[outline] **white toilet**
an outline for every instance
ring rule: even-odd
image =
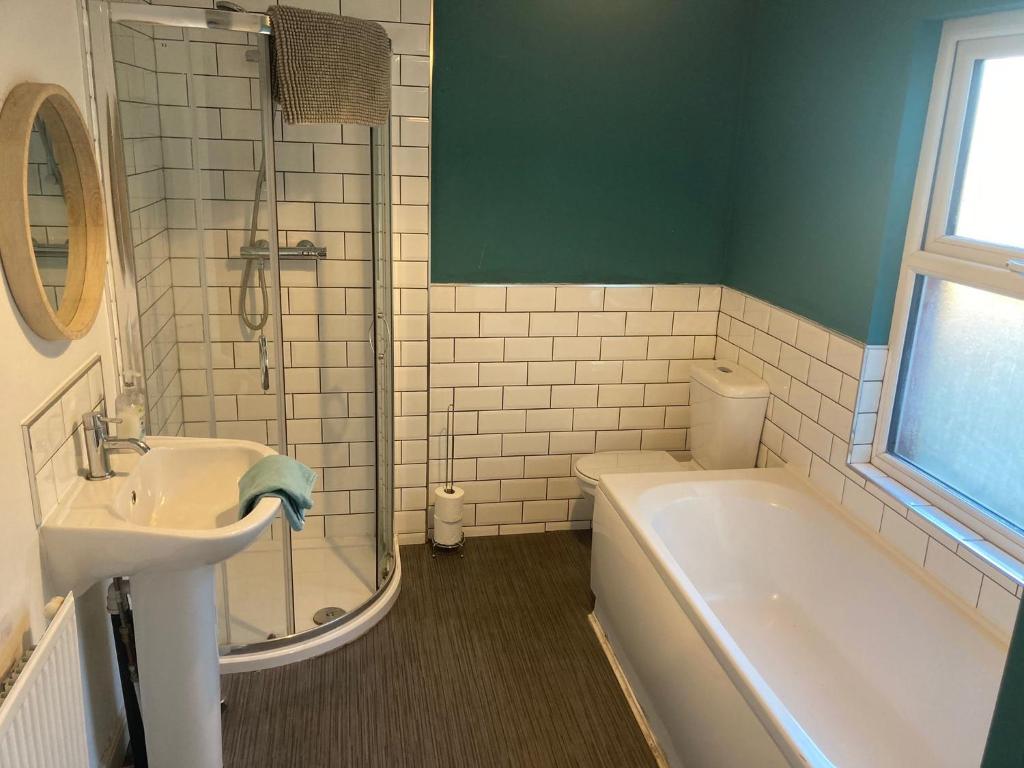
[[[768,385],[752,373],[734,363],[716,360],[694,363],[690,389],[690,441],[693,461],[679,462],[666,451],[611,451],[592,454],[576,460],[574,472],[586,497],[593,496],[603,474],[751,468],[755,465],[769,394]]]

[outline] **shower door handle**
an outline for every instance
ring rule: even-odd
[[[385,360],[385,355],[393,342],[390,326],[387,320],[382,317],[379,320],[382,326],[382,339],[385,349],[378,353],[380,361]]]
[[[265,336],[261,334],[258,341],[259,351],[259,357],[261,372],[261,385],[264,392],[270,391],[270,381],[269,360],[267,340]]]
[[[376,328],[372,321],[368,329],[367,339],[371,353],[371,358],[378,358],[378,353],[375,341],[375,336]],[[377,320],[381,324],[382,332],[382,340],[385,345],[390,344],[392,340],[390,327],[386,320],[382,317],[378,315]],[[385,359],[382,357],[378,359]]]

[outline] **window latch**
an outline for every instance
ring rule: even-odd
[[[1006,265],[1007,269],[1014,273],[1024,275],[1024,258],[1012,258],[1007,261]]]

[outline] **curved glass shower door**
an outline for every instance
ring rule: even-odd
[[[220,567],[220,638],[226,652],[246,651],[336,626],[357,614],[379,594],[394,570],[392,381],[389,126],[285,125],[269,99],[268,36],[246,30],[256,15],[93,2],[92,6],[97,92],[118,109],[109,136],[112,176],[121,193],[115,201],[120,256],[119,303],[129,308],[120,319],[124,357],[143,372],[152,434],[243,439],[267,444],[311,466],[318,475],[313,507],[301,532],[291,532],[278,518],[261,540]],[[193,28],[212,14],[221,29]],[[110,72],[101,67],[103,51],[109,50]]]

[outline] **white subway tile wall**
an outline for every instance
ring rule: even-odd
[[[718,286],[432,285],[430,299],[430,493],[442,477],[442,437],[448,405],[455,407],[454,450],[455,479],[466,491],[466,531],[469,536],[589,527],[592,509],[583,498],[571,467],[580,455],[604,450],[627,449],[667,450],[684,459],[688,454],[690,361],[714,356],[721,290]],[[420,515],[399,515],[400,530],[410,538],[422,538],[426,523]]]
[[[257,65],[245,55],[257,45],[255,37],[237,33],[191,30],[187,42],[179,29],[158,28],[146,81],[160,94],[146,118],[160,193],[168,290],[160,305],[174,321],[168,324],[177,344],[184,435],[208,436],[212,419],[219,436],[277,443],[273,379],[268,393],[261,390],[257,338],[238,318],[243,261],[236,257],[249,236],[252,202],[262,153]],[[274,124],[280,239],[285,246],[307,239],[328,248],[327,260],[282,263],[282,303],[288,437],[293,455],[318,471],[314,515],[328,515],[323,525],[311,520],[311,528],[336,537],[367,530],[374,508],[374,383],[369,336],[372,314],[369,128],[345,125],[282,125],[279,116]],[[396,384],[396,506],[402,513],[425,521],[426,490],[429,71],[429,0],[396,2],[316,1],[295,4],[382,21],[393,41],[392,176]],[[254,269],[247,306],[253,312],[260,294]],[[260,204],[258,238],[266,238],[267,210]],[[204,300],[208,312],[209,362],[204,333]],[[205,297],[200,277],[200,248],[205,266]],[[267,5],[247,3],[248,10],[263,10]],[[277,351],[271,343],[271,364],[277,364]]]
[[[22,433],[27,462],[34,515],[38,526],[65,496],[85,468],[85,446],[81,423],[81,416],[91,410],[105,411],[105,398],[101,360],[97,358],[88,363],[42,403],[36,411],[22,422]]]
[[[804,476],[823,494],[842,505],[851,515],[877,534],[908,560],[924,570],[953,595],[978,612],[1004,634],[1010,634],[1022,593],[1024,574],[1012,558],[869,464],[887,355],[886,347],[863,345],[798,316],[726,287],[722,296],[716,357],[735,361],[762,377],[772,390],[758,457],[758,466],[786,466]]]
[[[180,369],[168,225],[168,183],[165,158],[160,116],[161,112],[154,29],[151,25],[113,23],[111,27],[114,67],[118,90],[128,198],[136,275],[136,290],[140,320],[139,336],[142,344],[145,384],[149,402],[150,432],[174,436],[181,433],[183,421]]]

